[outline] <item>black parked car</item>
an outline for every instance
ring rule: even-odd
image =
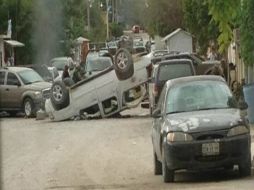
[[[170,182],[174,181],[174,172],[181,169],[194,170],[218,168],[233,169],[233,165],[238,165],[241,176],[247,176],[251,174],[251,153],[250,148],[251,144],[250,129],[246,119],[242,116],[240,108],[247,109],[247,105],[243,103],[238,106],[223,78],[218,76],[192,76],[177,79],[169,80],[165,85],[161,94],[157,107],[153,113],[154,120],[152,130],[152,138],[154,154],[154,173],[163,175],[164,182]]]

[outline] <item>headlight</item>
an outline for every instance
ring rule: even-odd
[[[227,136],[229,137],[239,135],[245,134],[250,132],[249,131],[247,128],[248,127],[242,126],[237,126],[232,128],[231,128],[228,133]]]
[[[167,134],[167,140],[168,142],[172,142],[187,141],[191,141],[193,140],[192,136],[186,133],[180,132],[171,132]]]
[[[41,91],[35,91],[34,94],[36,98],[38,98],[42,97],[42,95]]]

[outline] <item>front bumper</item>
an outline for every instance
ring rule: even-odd
[[[239,136],[222,139],[219,142],[220,152],[218,155],[210,156],[203,156],[202,151],[202,144],[207,143],[211,143],[215,141],[213,140],[198,141],[179,143],[165,143],[164,148],[165,154],[165,158],[168,168],[175,170],[183,169],[192,170],[197,170],[214,168],[218,168],[231,165],[238,165],[247,162],[251,153],[250,152],[250,134],[240,135]]]

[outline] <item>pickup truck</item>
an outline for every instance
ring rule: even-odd
[[[146,91],[145,84],[148,80],[147,66],[151,63],[146,59],[137,58],[134,65],[132,56],[127,49],[119,49],[115,56],[113,65],[94,75],[88,77],[71,86],[66,86],[63,81],[57,81],[52,85],[50,98],[46,100],[45,107],[46,112],[51,120],[58,121],[66,120],[76,116],[86,117],[109,117],[119,113],[123,110],[137,106],[144,98],[147,93]]]

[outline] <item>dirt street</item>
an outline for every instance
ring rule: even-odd
[[[47,120],[37,121],[33,119],[15,118],[1,118],[1,142],[2,160],[2,178],[3,183],[1,189],[6,190],[83,190],[92,189],[135,190],[142,189],[151,190],[156,189],[160,190],[165,189],[182,189],[193,190],[202,189],[210,190],[214,189],[218,190],[237,189],[253,190],[254,184],[254,176],[246,178],[239,178],[237,171],[230,172],[222,171],[216,171],[197,173],[191,173],[181,172],[176,174],[176,182],[169,184],[163,184],[161,176],[153,176],[153,165],[151,136],[151,119],[147,117],[137,117],[133,118],[128,118],[79,121],[51,122]]]

